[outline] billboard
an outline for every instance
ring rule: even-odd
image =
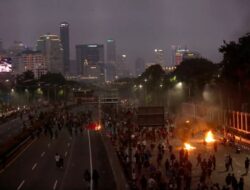
[[[140,107],[138,108],[137,121],[139,126],[144,127],[164,127],[165,122],[164,117],[164,107]]]
[[[0,56],[0,73],[3,72],[12,72],[12,69],[11,58],[1,58]]]

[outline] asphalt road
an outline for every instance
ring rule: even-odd
[[[42,190],[46,189],[61,190],[88,189],[88,186],[83,179],[84,170],[92,168],[97,170],[100,176],[99,185],[99,189],[115,189],[116,186],[110,164],[102,140],[100,132],[90,131],[85,131],[81,134],[75,135],[71,138],[67,130],[63,129],[59,134],[58,139],[51,139],[47,136],[43,136],[31,142],[31,143],[4,171],[0,173],[0,189],[8,190],[15,189],[19,190],[23,189],[27,190],[32,189]],[[54,157],[57,152],[64,158],[64,168],[57,168]]]
[[[0,145],[4,143],[5,142],[10,138],[11,138],[22,131],[23,123],[18,114],[18,116],[17,117],[7,121],[7,122],[1,124],[0,127]],[[51,107],[49,108],[42,108],[36,111],[39,111],[37,112],[45,111],[49,109],[51,109]],[[28,119],[28,115],[27,113],[23,115],[23,120],[27,121]],[[29,127],[29,125],[26,126]]]

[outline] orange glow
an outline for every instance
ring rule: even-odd
[[[187,143],[184,143],[184,149],[189,151],[190,150],[196,149],[196,147],[194,147],[191,145]]]
[[[212,132],[213,131],[208,131],[205,136],[205,142],[207,143],[211,143],[215,142],[214,136]]]
[[[97,125],[95,129],[96,131],[101,130],[101,125]]]

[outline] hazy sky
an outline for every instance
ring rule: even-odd
[[[170,63],[171,45],[182,45],[186,46],[190,49],[199,51],[205,57],[214,61],[221,61],[221,56],[218,52],[218,48],[223,42],[223,40],[235,40],[239,37],[250,31],[250,0],[0,0],[0,37],[3,41],[5,47],[9,47],[15,40],[20,40],[29,46],[34,46],[36,41],[41,34],[48,33],[59,33],[59,23],[62,21],[70,22],[71,58],[75,59],[75,45],[86,43],[105,43],[106,38],[112,38],[116,39],[118,52],[127,54],[131,63],[137,57],[142,57],[149,61],[153,61],[153,49],[158,48],[164,49],[167,53],[167,62]]]

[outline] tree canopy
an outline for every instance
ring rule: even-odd
[[[61,85],[65,84],[66,80],[62,74],[58,73],[52,73],[48,72],[47,74],[41,76],[40,81],[44,83],[49,84]]]
[[[250,80],[250,33],[249,33],[244,36],[240,38],[239,38],[238,42],[234,42],[232,41],[228,43],[224,41],[224,45],[222,45],[219,49],[219,50],[223,55],[223,59],[222,63],[224,67],[223,69],[222,76],[225,79],[229,82],[236,83],[240,82],[244,84],[248,84]]]
[[[189,59],[185,60],[178,66],[174,72],[174,75],[181,81],[183,81],[191,85],[198,85],[198,87],[202,88],[206,83],[210,82],[211,79],[215,72],[217,68],[215,64],[208,60],[203,58],[199,58],[195,59]]]

